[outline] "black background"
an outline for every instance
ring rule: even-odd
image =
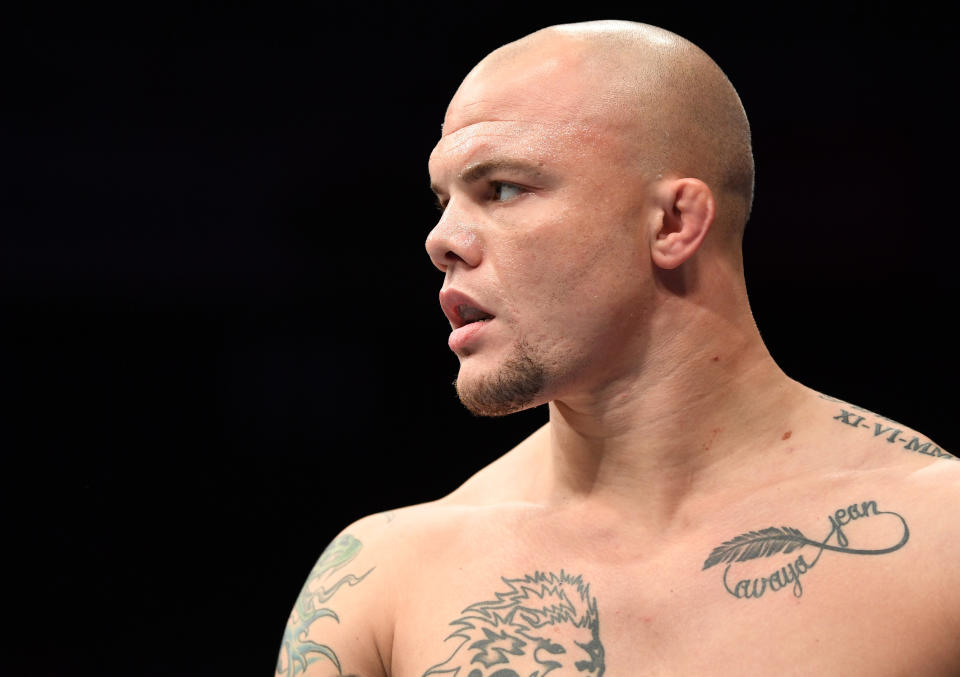
[[[529,432],[545,418],[543,409],[496,421],[474,419],[459,406],[449,385],[457,367],[435,296],[441,282],[421,246],[437,216],[427,187],[426,158],[437,138],[445,105],[468,69],[489,50],[547,24],[595,18],[626,18],[662,25],[702,45],[731,77],[753,122],[758,195],[745,245],[748,282],[757,322],[776,359],[794,379],[918,427],[946,449],[960,449],[952,404],[958,364],[954,334],[957,232],[956,28],[929,5],[812,4],[771,7],[591,2],[587,11],[552,4],[489,1],[482,4],[343,3],[332,7],[242,3],[83,8],[38,3],[7,15],[3,76],[0,277],[2,383],[9,591],[27,603],[9,616],[21,629],[4,656],[25,674],[269,675],[289,608],[316,556],[341,528],[364,514],[439,497]]]

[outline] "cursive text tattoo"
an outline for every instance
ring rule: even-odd
[[[444,675],[451,677],[546,677],[555,671],[557,675],[583,675],[601,677],[604,673],[604,650],[599,637],[597,602],[580,576],[572,576],[562,571],[558,574],[539,571],[521,578],[501,578],[507,589],[494,593],[495,599],[469,605],[451,625],[456,629],[444,641],[458,640],[458,644],[448,659],[428,669],[423,676]]]
[[[727,563],[722,578],[724,588],[731,595],[739,599],[754,599],[763,596],[768,589],[773,593],[791,587],[794,596],[798,598],[803,594],[802,578],[816,565],[825,551],[859,555],[881,555],[893,552],[903,547],[909,539],[909,529],[903,517],[895,512],[878,510],[876,501],[870,500],[839,509],[827,517],[832,529],[822,541],[808,539],[800,530],[790,527],[770,527],[742,534],[714,548],[704,563],[703,571],[719,564]],[[888,547],[876,549],[852,548],[844,528],[852,522],[877,515],[888,515],[898,523],[898,531],[902,530],[899,541]],[[728,577],[731,567],[742,562],[781,555],[788,555],[807,546],[815,547],[816,553],[810,562],[802,554],[768,575],[741,579],[731,587]]]
[[[889,444],[898,445],[908,451],[924,454],[929,456],[951,460],[960,460],[956,457],[942,449],[931,441],[912,434],[904,434],[904,426],[870,411],[820,393],[820,398],[842,405],[837,415],[833,416],[833,420],[851,427],[870,431],[875,438],[879,438]]]
[[[333,609],[321,606],[334,596],[343,585],[354,586],[361,582],[374,568],[358,576],[349,573],[337,578],[332,575],[351,562],[362,549],[361,541],[345,533],[326,548],[311,572],[296,602],[284,633],[276,674],[285,677],[294,677],[305,672],[309,665],[319,660],[328,660],[335,666],[338,675],[343,673],[339,658],[330,646],[311,640],[308,636],[316,621],[327,618],[339,624],[340,618]]]

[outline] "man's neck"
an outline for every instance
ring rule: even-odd
[[[649,369],[605,387],[602,392],[550,403],[549,443],[543,451],[549,457],[545,481],[548,500],[571,504],[586,502],[592,505],[604,505],[616,512],[641,510],[652,524],[668,524],[681,507],[692,500],[735,488],[738,478],[762,483],[767,465],[764,450],[787,431],[790,413],[810,392],[789,378],[776,366],[755,330],[741,336],[706,339],[684,355],[660,355],[653,358],[672,365],[669,369]]]

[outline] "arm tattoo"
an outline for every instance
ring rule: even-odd
[[[335,667],[338,674],[342,674],[340,660],[332,648],[309,639],[309,632],[317,621],[326,618],[338,623],[340,619],[334,610],[322,605],[332,598],[343,585],[354,586],[361,582],[374,568],[358,576],[349,573],[337,578],[332,575],[353,560],[362,548],[361,542],[352,536],[344,534],[325,549],[309,576],[296,602],[284,633],[281,652],[275,673],[284,677],[293,677],[306,671],[309,665],[319,660],[329,660]]]
[[[864,429],[872,432],[874,438],[879,437],[888,443],[902,446],[905,450],[923,454],[938,458],[953,460],[960,460],[951,454],[943,450],[932,442],[912,434],[904,435],[904,431],[896,426],[902,425],[867,410],[828,396],[820,394],[820,398],[843,405],[833,420],[857,429]]]
[[[877,502],[871,500],[839,509],[827,517],[832,529],[822,541],[808,539],[800,530],[789,527],[771,527],[744,533],[714,548],[704,563],[703,570],[726,563],[722,578],[723,587],[731,595],[739,599],[759,598],[767,591],[776,592],[790,587],[795,598],[803,595],[802,577],[815,567],[824,551],[861,555],[881,555],[893,552],[903,547],[909,539],[909,529],[903,517],[895,512],[878,510]],[[889,525],[896,525],[899,541],[885,548],[853,548],[844,527],[857,520],[881,515],[891,516],[880,520]],[[778,555],[787,555],[806,546],[815,547],[816,553],[808,563],[802,554],[768,575],[752,576],[741,579],[731,587],[728,577],[731,568],[742,563]],[[758,563],[754,562],[749,568],[754,569]]]
[[[558,574],[538,571],[520,578],[501,578],[506,588],[494,593],[494,599],[469,605],[451,625],[456,629],[445,640],[460,640],[451,656],[446,660],[428,669],[423,676],[442,675],[449,677],[512,677],[545,676],[557,669],[557,674],[601,677],[604,673],[604,650],[599,638],[597,602],[580,576],[572,576],[562,571]]]

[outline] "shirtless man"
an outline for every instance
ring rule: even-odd
[[[495,51],[469,73],[450,104],[428,170],[444,212],[425,243],[431,260],[445,275],[439,300],[454,329],[448,343],[461,361],[456,387],[463,404],[479,415],[497,416],[547,403],[550,422],[444,499],[358,520],[324,551],[295,607],[279,654],[278,675],[381,677],[531,677],[685,675],[960,675],[960,463],[914,429],[816,392],[786,377],[767,352],[749,311],[739,244],[752,201],[753,167],[747,119],[732,85],[708,56],[684,39],[655,27],[621,22],[598,22],[545,29]]]

